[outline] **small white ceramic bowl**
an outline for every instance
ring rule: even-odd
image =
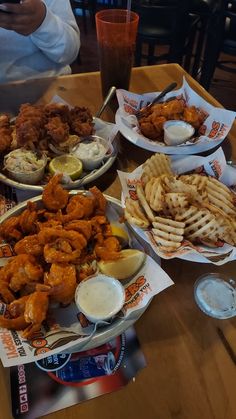
[[[121,283],[116,279],[112,277],[101,274],[98,274],[83,281],[77,286],[75,294],[75,302],[80,311],[85,315],[87,319],[94,323],[107,320],[111,318],[121,310],[125,301],[125,290]]]
[[[165,122],[163,126],[164,132],[164,141],[167,145],[172,146],[180,145],[180,144],[184,143],[188,140],[193,136],[195,131],[194,127],[190,124],[180,120],[170,120]]]
[[[24,184],[37,184],[43,178],[45,170],[47,163],[47,157],[44,155],[40,156],[40,160],[42,160],[42,165],[38,169],[29,171],[17,171],[17,169],[9,169],[7,166],[7,159],[13,155],[15,155],[13,153],[17,150],[13,150],[13,151],[7,154],[4,159],[4,166],[10,178]]]
[[[90,171],[95,169],[99,167],[104,159],[110,147],[110,142],[101,137],[95,135],[91,135],[85,140],[80,142],[79,144],[72,148],[72,153],[82,161],[83,166],[84,170],[88,170]]]

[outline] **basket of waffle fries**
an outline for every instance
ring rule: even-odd
[[[55,175],[44,189],[43,194],[16,206],[2,216],[0,220],[1,251],[0,267],[0,356],[4,366],[11,366],[35,361],[63,351],[84,350],[99,346],[121,333],[139,319],[149,305],[153,296],[174,283],[162,269],[157,261],[145,253],[146,243],[135,238],[120,221],[122,211],[121,202],[106,196],[97,188],[93,187],[88,191],[67,191],[60,185],[61,175]],[[103,287],[101,292],[101,276],[103,285],[111,280],[122,288],[122,308],[114,312],[116,299],[108,286],[109,299]],[[107,305],[112,315],[107,317],[105,322],[93,321],[80,307],[86,301],[91,313],[103,312]],[[92,294],[93,299],[89,299],[89,293],[85,296],[78,306],[77,291],[90,283],[95,284],[96,294]]]
[[[236,184],[236,170],[226,164],[225,158],[222,149],[218,149],[215,153],[208,157],[190,156],[182,158],[176,157],[170,157],[163,154],[154,154],[145,163],[130,174],[119,172],[124,198],[124,216],[126,220],[142,238],[148,241],[159,256],[166,259],[177,257],[183,259],[201,262],[209,262],[220,265],[236,258],[236,196],[231,186]]]
[[[122,90],[117,90],[117,98],[119,103],[119,107],[116,116],[116,123],[123,136],[131,142],[142,148],[155,152],[170,154],[195,154],[212,149],[219,145],[226,137],[231,128],[235,118],[235,112],[212,106],[192,89],[184,77],[182,87],[166,94],[162,101],[157,103],[150,107],[146,108],[149,103],[150,103],[158,96],[159,92],[146,93],[141,95]],[[166,137],[168,130],[170,134]],[[186,135],[188,130],[190,135]]]

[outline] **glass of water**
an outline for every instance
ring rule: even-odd
[[[194,294],[195,300],[200,309],[206,314],[212,317],[220,319],[225,319],[230,318],[236,316],[236,280],[229,276],[219,273],[208,273],[199,277],[195,283],[194,288]]]

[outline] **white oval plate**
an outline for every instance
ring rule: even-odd
[[[115,160],[117,156],[117,151],[113,147],[113,152],[104,162],[99,168],[92,171],[87,174],[82,178],[78,179],[77,180],[67,184],[63,184],[64,189],[72,189],[80,187],[92,182],[101,176],[111,167]],[[30,191],[36,191],[39,193],[43,191],[43,185],[32,185],[21,183],[9,178],[8,176],[1,172],[0,173],[0,181],[8,185],[17,189],[22,189]],[[112,137],[114,131],[115,125],[110,123],[105,122],[98,118],[94,118],[95,124],[95,134],[102,136],[107,139],[111,136]]]
[[[103,344],[124,332],[128,328],[136,322],[142,315],[146,310],[149,304],[144,307],[136,311],[135,312],[135,316],[133,315],[126,319],[116,317],[110,325],[104,326],[98,328],[95,333],[92,337],[87,343],[83,343],[66,350],[66,352],[78,352],[82,350],[86,350],[94,348]],[[12,208],[0,217],[0,224],[12,216],[16,216],[22,212],[27,206],[27,201],[25,201]],[[107,200],[112,206],[115,210],[118,218],[122,215],[123,211],[120,201],[112,197],[108,196],[104,194]],[[41,202],[42,196],[40,195],[29,200],[32,202]],[[137,238],[134,234],[130,228],[129,233],[131,240],[137,241]],[[138,245],[143,244],[146,251],[147,245],[142,239],[138,239]],[[85,191],[72,190],[70,193],[72,195],[80,193],[85,193]],[[160,265],[159,258],[154,256],[156,262]],[[153,253],[150,247],[151,254],[153,257]]]
[[[153,141],[135,132],[122,117],[119,108],[116,114],[115,119],[117,126],[122,135],[129,141],[137,146],[150,151],[167,154],[171,154],[180,155],[184,154],[186,155],[191,154],[195,154],[203,152],[218,147],[225,139],[206,141],[190,145],[170,146],[162,145],[163,143]]]

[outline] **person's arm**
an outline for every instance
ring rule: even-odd
[[[20,4],[7,4],[7,0],[6,3],[0,5],[0,9],[9,13],[4,13],[0,12],[0,27],[14,31],[25,36],[30,36],[32,41],[48,58],[57,63],[64,65],[71,63],[77,56],[80,46],[80,33],[71,8],[69,0],[44,0],[44,2],[40,0],[22,0]]]
[[[44,2],[46,6],[46,16],[39,28],[30,35],[32,42],[48,56],[54,62],[62,64],[69,64],[75,60],[78,54],[80,46],[80,33],[71,8],[69,0],[45,0]]]

